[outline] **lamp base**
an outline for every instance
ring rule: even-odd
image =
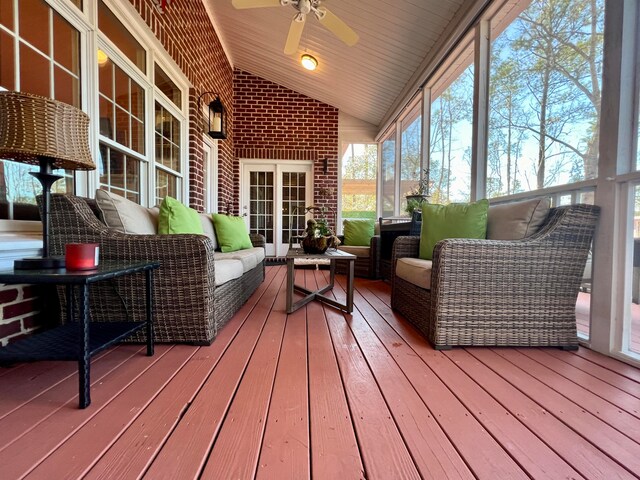
[[[25,258],[14,261],[14,270],[33,270],[56,269],[65,268],[65,257],[34,257],[32,258]]]

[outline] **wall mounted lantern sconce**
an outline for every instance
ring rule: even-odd
[[[328,173],[328,164],[329,160],[328,158],[324,158],[323,161],[323,173],[326,174]]]
[[[215,100],[212,100],[208,105],[208,112],[206,128],[206,132],[211,138],[223,140],[226,139],[226,132],[227,124],[226,111],[217,93],[213,92],[203,92],[198,98],[198,108],[201,112],[201,100],[204,95],[215,95]]]

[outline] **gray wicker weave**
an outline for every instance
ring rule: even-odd
[[[378,279],[378,267],[380,259],[380,254],[379,243],[380,239],[379,235],[374,235],[370,241],[370,256],[367,258],[362,258],[358,257],[355,261],[355,265],[354,276],[373,279]],[[348,262],[344,261],[336,261],[336,273],[341,274],[347,274]],[[344,241],[344,236],[338,236],[342,243]]]
[[[445,239],[435,246],[430,291],[392,275],[392,307],[402,314],[424,334],[437,349],[461,346],[557,346],[569,349],[577,348],[575,306],[582,277],[599,213],[599,207],[588,205],[575,205],[553,208],[540,230],[526,239],[514,241],[458,239]],[[394,243],[392,260],[395,272],[396,261],[402,257],[418,257],[420,237],[397,237]]]
[[[154,276],[155,342],[175,343],[210,344],[219,330],[246,301],[264,279],[264,261],[240,278],[228,282],[217,288],[214,283],[215,270],[213,244],[207,237],[200,235],[135,235],[116,232],[107,228],[96,216],[94,202],[88,199],[67,195],[53,195],[51,203],[51,250],[53,255],[64,255],[64,244],[69,243],[100,243],[100,259],[123,261],[160,260],[161,266]],[[128,314],[131,321],[144,320],[144,303],[132,299],[144,298],[144,276],[130,275],[117,280],[113,284],[95,285],[92,294],[91,321],[105,322],[123,319]],[[264,247],[264,238],[259,235],[251,235],[252,245]],[[144,342],[144,331],[131,337],[132,341]],[[62,312],[64,317],[64,295],[59,295]]]

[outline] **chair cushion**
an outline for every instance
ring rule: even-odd
[[[243,274],[243,266],[241,260],[231,259],[214,259],[215,277],[215,286],[219,286],[233,279],[240,278]]]
[[[371,238],[374,234],[374,224],[373,220],[343,220],[344,245],[349,246],[369,246]]]
[[[222,252],[231,252],[243,249],[253,248],[245,223],[243,218],[224,214],[212,214],[212,219],[214,224],[216,236]]]
[[[214,250],[218,249],[218,245],[215,233],[213,222],[211,216],[208,214],[200,213],[198,214],[202,225],[204,235],[208,237],[212,241]]]
[[[482,239],[486,238],[488,200],[483,199],[473,203],[441,205],[422,203],[422,224],[421,228],[419,258],[432,260],[434,246],[441,240],[448,238],[471,238]]]
[[[225,252],[215,252],[214,256],[214,260],[225,259],[233,259],[241,261],[243,266],[243,272],[247,272],[256,267],[259,263],[263,261],[265,257],[264,248],[260,247],[253,247],[253,248],[224,253]]]
[[[180,201],[168,196],[163,199],[160,207],[160,211],[158,229],[158,234],[204,234],[202,225],[197,211],[184,205]]]
[[[337,249],[354,255],[355,255],[359,258],[370,258],[370,246],[358,246],[340,245]]]
[[[487,238],[495,240],[512,240],[523,239],[537,232],[545,220],[550,210],[550,200],[547,196],[539,198],[498,205],[493,205],[489,207],[487,222]]]
[[[96,190],[96,203],[100,213],[99,218],[106,226],[122,233],[137,234],[156,234],[158,229],[158,220],[159,210],[157,207],[147,208],[116,194],[100,189]]]
[[[431,283],[432,261],[408,257],[397,259],[395,273],[398,277],[419,287],[426,289],[430,289]]]

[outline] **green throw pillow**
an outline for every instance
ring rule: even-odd
[[[212,218],[216,232],[216,236],[222,252],[230,252],[253,247],[243,217],[229,216],[225,214],[212,214]]]
[[[167,196],[163,200],[160,207],[158,222],[158,234],[204,234],[203,229],[197,211],[186,206],[176,199]]]
[[[343,220],[344,246],[370,246],[370,241],[374,234],[374,222],[370,220]]]
[[[474,203],[441,205],[422,203],[422,227],[420,241],[419,258],[432,260],[434,247],[439,241],[448,238],[469,238],[482,239],[486,238],[487,217],[489,202],[485,198]]]

